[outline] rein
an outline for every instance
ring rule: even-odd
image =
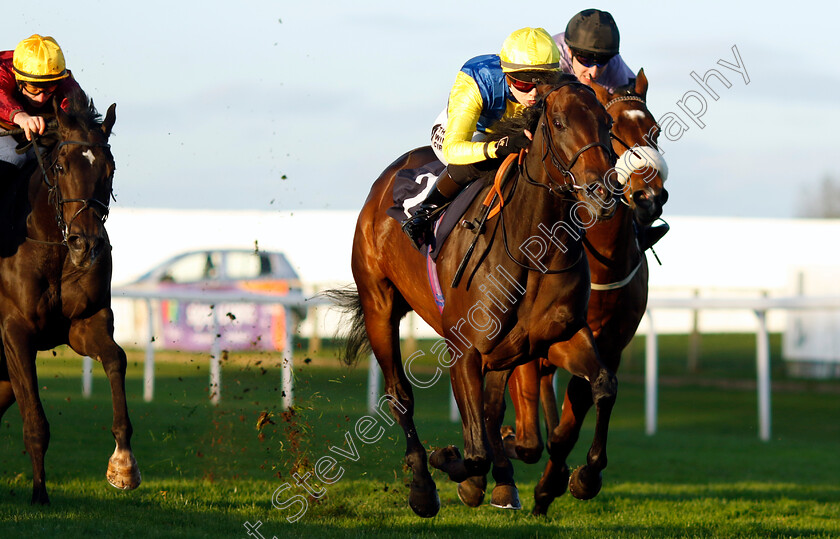
[[[86,199],[66,199],[62,197],[61,191],[57,180],[51,181],[47,170],[52,170],[55,176],[61,173],[61,169],[57,162],[59,150],[64,146],[75,145],[87,147],[95,147],[110,148],[109,143],[93,143],[85,141],[71,140],[60,141],[54,150],[55,158],[48,168],[46,165],[35,139],[28,145],[32,147],[42,174],[44,183],[48,189],[48,200],[55,209],[56,222],[62,234],[62,241],[58,242],[39,240],[26,236],[26,240],[37,243],[52,245],[59,245],[68,246],[67,242],[71,226],[77,217],[86,209],[90,209],[96,213],[100,220],[104,223],[108,217],[109,205],[94,198]],[[69,222],[65,221],[62,209],[66,203],[81,203],[81,207],[74,213]],[[99,210],[94,204],[99,206]]]

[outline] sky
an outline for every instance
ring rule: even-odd
[[[840,122],[840,103],[833,89],[840,87],[840,34],[836,27],[840,12],[837,2],[603,2],[599,4],[537,1],[518,4],[493,0],[469,2],[320,1],[167,2],[156,0],[128,3],[93,0],[37,2],[4,7],[4,47],[8,50],[33,33],[53,36],[64,50],[68,66],[102,112],[116,102],[117,120],[111,142],[117,166],[115,189],[118,207],[241,210],[359,209],[380,172],[403,152],[427,144],[432,122],[445,105],[454,76],[465,61],[478,54],[497,53],[508,33],[525,26],[541,26],[552,34],[561,32],[572,15],[591,6],[611,12],[620,27],[622,56],[634,72],[643,67],[649,81],[648,106],[658,119],[673,112],[689,127],[678,140],[659,140],[670,168],[665,215],[795,217],[812,188],[828,175],[840,179],[835,128]],[[715,68],[732,86],[710,82],[719,98],[714,101],[690,76]],[[703,97],[706,110],[697,126],[677,104],[694,92]],[[717,62],[736,63],[732,47],[736,47],[749,79]],[[696,111],[702,105],[696,97],[685,100]]]

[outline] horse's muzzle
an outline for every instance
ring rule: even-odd
[[[664,204],[668,201],[668,192],[663,188],[658,193],[654,193],[652,189],[647,188],[632,192],[634,218],[640,224],[646,226],[652,223],[661,216]]]
[[[593,181],[587,183],[585,189],[585,200],[591,212],[597,221],[609,220],[614,214],[617,206],[614,191],[599,177],[594,177]]]

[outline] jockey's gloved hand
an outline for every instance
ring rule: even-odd
[[[498,141],[495,149],[496,157],[500,158],[504,158],[513,153],[518,153],[523,149],[528,147],[531,141],[524,132],[512,136],[508,136],[503,138]]]

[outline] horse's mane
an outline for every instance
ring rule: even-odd
[[[535,105],[528,108],[520,115],[503,118],[492,126],[492,132],[487,132],[487,140],[493,141],[501,139],[505,137],[520,134],[526,129],[533,133],[539,119],[544,109],[541,99]]]
[[[621,86],[616,88],[612,94],[617,97],[620,96],[629,96],[631,95],[636,96],[640,95],[635,91],[636,82],[636,78],[631,78],[628,84]]]
[[[85,92],[80,89],[76,89],[66,96],[65,100],[61,102],[61,107],[64,112],[79,123],[91,129],[98,128],[102,123],[102,116],[96,109],[92,100]]]

